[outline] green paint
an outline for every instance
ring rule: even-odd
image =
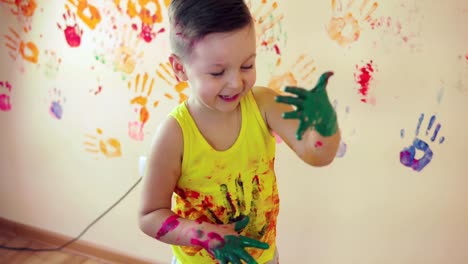
[[[249,216],[245,216],[239,221],[235,222],[235,223],[234,227],[235,231],[239,233],[240,232],[246,227],[249,222],[250,219]]]
[[[296,135],[297,140],[301,140],[304,133],[307,129],[315,128],[316,131],[323,136],[331,136],[337,131],[337,117],[334,109],[329,100],[326,88],[329,79],[333,74],[333,72],[325,72],[320,77],[315,87],[309,91],[300,87],[293,87],[289,86],[284,89],[287,92],[297,96],[277,96],[276,101],[280,103],[285,103],[295,106],[296,110],[289,112],[283,113],[283,119],[299,119],[299,126]]]
[[[268,249],[269,245],[268,244],[255,239],[243,236],[227,235],[223,237],[224,241],[223,246],[216,248],[212,249],[213,254],[220,264],[242,264],[241,260],[248,264],[257,264],[256,260],[244,249],[247,247],[254,247],[260,249]],[[235,222],[234,228],[237,233],[241,232],[248,224],[250,219],[247,215],[239,221]]]
[[[224,237],[224,246],[213,250],[216,259],[218,259],[221,264],[226,264],[230,263],[235,264],[241,264],[241,260],[245,261],[248,264],[258,264],[255,260],[245,249],[245,247],[253,247],[261,249],[269,249],[269,244],[247,237],[241,236],[228,235]]]

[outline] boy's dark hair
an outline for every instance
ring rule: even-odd
[[[243,0],[172,0],[169,7],[169,18],[170,28],[169,33],[172,50],[177,56],[183,58],[190,54],[192,46],[199,40],[211,33],[227,32],[242,28],[253,22],[253,19],[247,6]]]

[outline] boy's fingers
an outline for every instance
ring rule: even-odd
[[[296,111],[290,111],[292,112],[287,112],[283,113],[282,117],[285,119],[299,119],[301,115],[300,112]]]
[[[249,216],[244,216],[243,219],[240,220],[236,222],[235,223],[234,227],[235,231],[239,233],[240,232],[246,227],[249,222],[250,221]]]
[[[285,92],[297,95],[300,98],[305,98],[306,95],[308,91],[303,88],[300,87],[286,86],[284,90]]]
[[[287,96],[277,96],[275,99],[276,102],[280,103],[291,104],[297,106],[297,107],[302,106],[303,103],[301,102],[304,100],[295,97]]]
[[[227,257],[228,261],[232,263],[230,264],[242,264],[239,258],[239,257],[234,254],[229,254]]]
[[[243,236],[241,236],[239,237],[241,244],[245,247],[253,247],[261,249],[268,249],[269,247],[269,245],[268,244],[255,239]]]
[[[323,73],[320,77],[316,85],[313,90],[315,92],[317,92],[324,91],[328,83],[328,79],[334,74],[332,71],[328,71],[328,72]]]
[[[302,140],[302,136],[306,130],[307,130],[309,126],[304,122],[300,122],[299,128],[298,129],[296,133],[296,137],[298,140]]]
[[[241,250],[238,254],[240,255],[238,256],[248,264],[257,264],[257,263],[253,257],[244,250]]]

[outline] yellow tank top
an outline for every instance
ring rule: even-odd
[[[237,139],[231,147],[224,151],[217,151],[209,144],[198,129],[185,104],[181,104],[172,111],[170,115],[176,119],[182,129],[184,144],[182,167],[181,175],[175,190],[173,211],[178,215],[187,219],[204,221],[219,224],[226,224],[234,222],[246,215],[250,217],[250,222],[241,234],[268,243],[271,247],[267,250],[248,248],[246,249],[256,260],[260,264],[268,262],[273,258],[276,246],[276,234],[277,216],[279,212],[279,200],[274,165],[276,143],[275,137],[271,135],[254,99],[254,95],[250,92],[240,100],[242,120],[241,128]],[[173,252],[180,264],[201,264],[216,263],[215,259],[203,248],[195,246],[176,246],[172,245]]]

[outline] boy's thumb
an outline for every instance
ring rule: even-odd
[[[244,216],[242,219],[234,223],[234,230],[239,233],[240,232],[246,227],[249,222],[250,221],[249,216]]]

